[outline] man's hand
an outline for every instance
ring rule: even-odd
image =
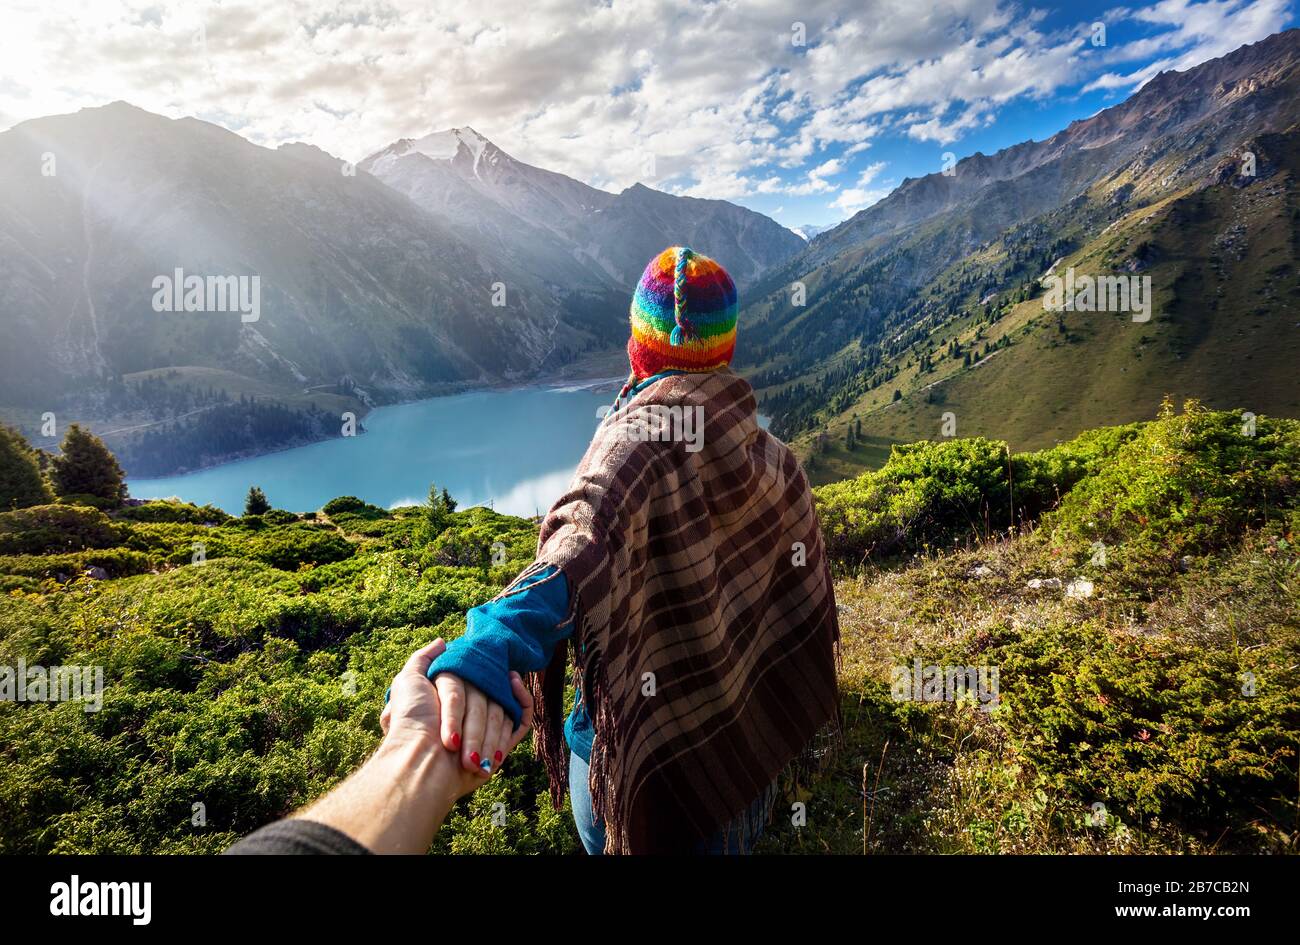
[[[463,768],[485,778],[499,768],[503,758],[515,745],[511,742],[513,723],[501,706],[491,700],[480,690],[453,674],[441,673],[434,681],[442,711],[440,731],[442,745],[450,751],[459,753]],[[525,727],[531,723],[532,702],[518,673],[510,672],[512,692],[525,711]]]
[[[391,734],[396,738],[417,738],[423,736],[436,743],[439,739],[440,704],[437,692],[423,674],[435,658],[445,652],[446,646],[444,639],[438,638],[412,654],[391,683],[387,702],[380,716],[381,729],[386,736]]]

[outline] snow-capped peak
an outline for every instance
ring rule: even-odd
[[[788,227],[792,232],[807,242],[809,242],[816,236],[833,228],[839,224],[836,223],[822,225],[808,224],[796,227]]]
[[[436,160],[450,160],[454,158],[463,144],[467,148],[476,165],[484,149],[490,142],[472,128],[466,126],[432,133],[412,142],[411,149]]]

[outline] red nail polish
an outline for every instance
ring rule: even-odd
[[[454,733],[452,736],[451,741],[453,749],[459,749],[461,739],[459,733]]]
[[[499,764],[503,758],[503,753],[499,750],[494,753],[494,761]]]
[[[472,752],[470,755],[470,760],[475,766],[479,765],[481,760],[478,752]]]

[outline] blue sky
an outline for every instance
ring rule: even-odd
[[[0,129],[31,118],[122,100],[170,117],[196,116],[222,125],[264,146],[303,140],[354,162],[398,139],[468,125],[520,159],[616,192],[639,181],[675,193],[732,200],[771,215],[788,226],[835,223],[879,199],[904,179],[939,170],[947,151],[958,157],[1043,137],[1124,98],[1162,69],[1185,69],[1296,24],[1293,0],[1174,0],[1128,5],[987,0],[591,0],[342,0],[265,3],[260,0],[8,0],[0,48]]]
[[[1024,141],[1045,139],[1078,119],[1085,118],[1128,97],[1153,75],[1170,68],[1182,70],[1297,23],[1292,5],[1284,3],[1263,6],[1251,4],[1146,4],[1121,8],[1109,3],[1083,2],[1059,6],[1027,5],[1020,8],[1037,17],[1036,28],[1043,34],[1063,33],[1085,37],[1077,54],[1077,72],[1046,90],[1031,90],[991,105],[969,128],[946,127],[942,121],[932,137],[922,137],[904,120],[914,109],[902,109],[886,114],[868,148],[851,154],[852,144],[835,143],[819,150],[810,162],[815,166],[838,160],[837,169],[821,178],[837,190],[804,195],[754,193],[733,199],[791,226],[807,224],[826,225],[848,217],[848,211],[874,202],[904,180],[940,170],[946,152],[959,159],[978,152],[989,154]],[[956,89],[947,115],[959,116],[967,103]],[[799,184],[801,173],[782,170],[777,173],[785,183]],[[865,191],[861,199],[844,200],[847,191]],[[1105,23],[1104,37],[1094,25]]]

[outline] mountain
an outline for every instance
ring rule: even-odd
[[[1294,166],[1300,117],[1300,33],[1293,29],[1181,73],[1162,73],[1125,101],[1046,139],[959,161],[953,172],[906,181],[889,196],[809,244],[803,253],[763,278],[746,313],[745,363],[777,430],[814,457],[822,481],[881,463],[893,441],[940,436],[942,415],[954,413],[959,434],[1009,438],[1017,449],[1043,446],[1093,425],[1147,418],[1166,393],[1223,407],[1300,416],[1300,384],[1292,367],[1300,350],[1297,334],[1295,265],[1300,256]],[[1047,312],[1041,279],[1055,271],[1150,276],[1155,299],[1151,321],[1135,322],[1122,315]],[[798,280],[806,286],[807,306],[794,309],[789,286]],[[1253,177],[1240,172],[1253,159]]]
[[[468,128],[396,143],[356,169],[309,145],[262,148],[229,131],[193,118],[172,120],[120,103],[21,123],[0,136],[0,327],[8,342],[0,353],[0,405],[45,408],[71,391],[82,394],[120,378],[175,370],[211,384],[217,370],[228,393],[268,389],[280,397],[336,388],[374,404],[462,386],[530,376],[589,352],[615,350],[625,341],[627,299],[645,261],[666,244],[685,241],[719,257],[743,280],[794,254],[800,240],[766,217],[727,203],[671,196],[637,186],[615,195],[515,160]],[[258,279],[259,313],[158,311],[155,280],[171,279],[183,277]]]
[[[797,236],[765,216],[724,201],[696,199],[668,194],[637,184],[614,195],[568,177],[518,161],[471,128],[456,128],[415,139],[401,139],[367,158],[358,166],[407,196],[465,238],[482,238],[528,271],[561,284],[611,288],[624,294],[637,281],[646,262],[667,245],[687,244],[719,260],[743,288],[799,251],[803,244]]]
[[[301,144],[270,151],[202,120],[170,120],[118,102],[109,106],[23,123],[0,135],[0,312],[6,344],[0,357],[0,403],[41,402],[69,389],[129,373],[181,366],[213,367],[295,388],[328,383],[347,377],[381,401],[436,389],[441,384],[524,375],[535,370],[559,344],[580,348],[596,342],[597,334],[556,316],[554,295],[535,279],[455,235],[444,224],[368,174],[350,174],[340,160]],[[261,312],[254,322],[235,312],[157,312],[153,282],[177,271],[200,276],[258,276]],[[492,305],[493,285],[506,285],[505,306]]]
[[[469,128],[431,134],[417,140],[403,139],[364,160],[357,166],[409,198],[460,237],[554,285],[628,291],[605,276],[603,268],[575,253],[562,234],[577,221],[608,204],[611,196],[561,175],[517,162]]]
[[[806,242],[810,242],[815,237],[834,228],[838,223],[821,225],[807,224],[791,228],[790,230]]]

